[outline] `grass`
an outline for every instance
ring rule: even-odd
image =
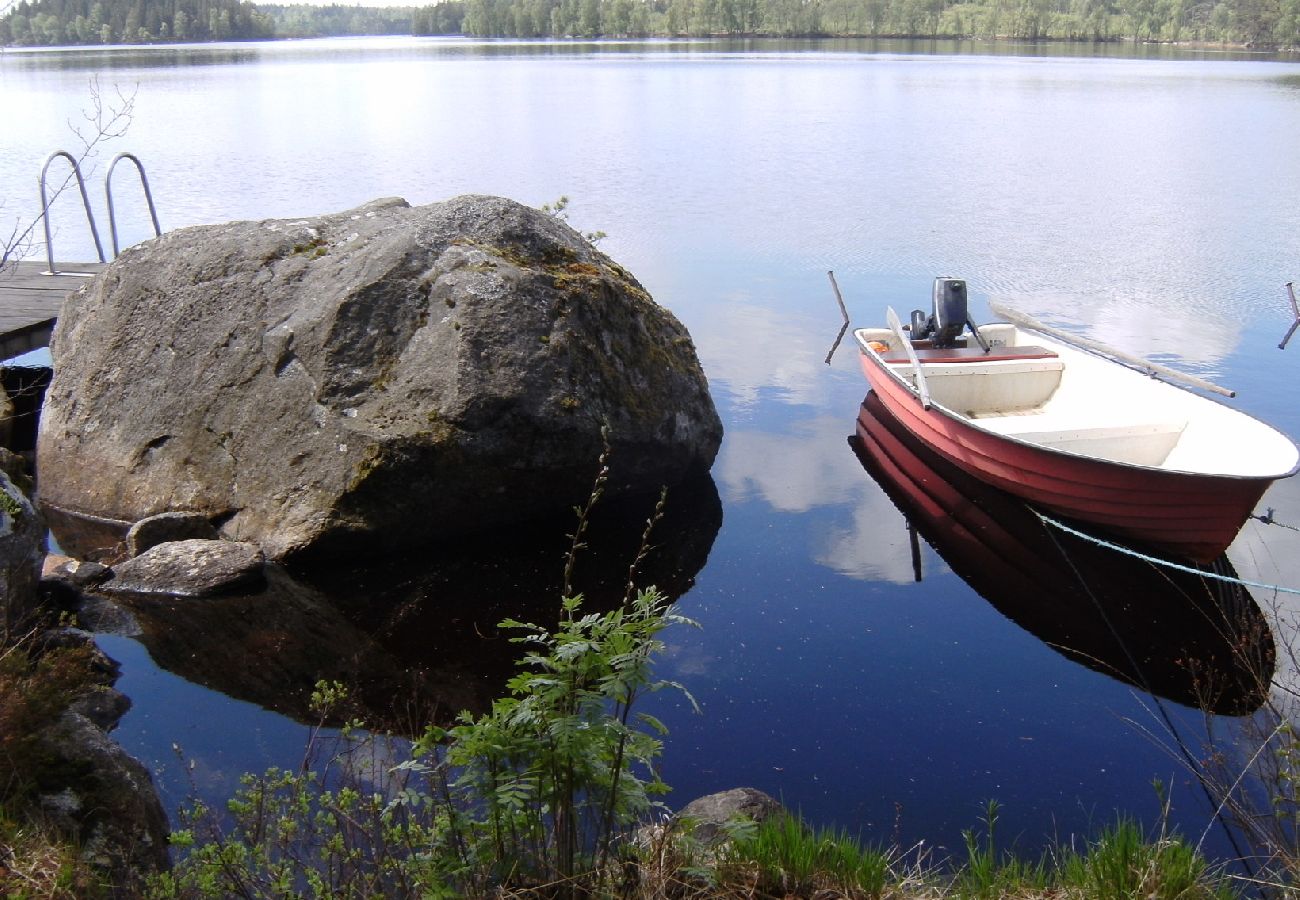
[[[757,825],[741,823],[721,853],[716,876],[718,883],[749,887],[758,893],[779,896],[810,896],[820,891],[830,891],[847,896],[882,897],[888,888],[902,889],[902,885],[894,870],[895,853],[864,845],[845,831],[826,828],[816,829],[793,815],[777,815]]]

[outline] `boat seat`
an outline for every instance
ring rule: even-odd
[[[995,352],[1002,350],[1030,350],[1029,354],[987,355],[975,348],[973,355],[964,353],[954,358],[951,350],[927,351],[950,355],[941,362],[921,357],[921,365],[932,401],[965,415],[993,412],[1007,413],[1040,408],[1054,393],[1060,382],[1064,365],[1055,353],[1038,348],[996,348]],[[912,366],[906,360],[888,363],[890,369],[906,379],[913,380]]]
[[[996,362],[1014,360],[1057,359],[1057,354],[1049,349],[1037,346],[994,346],[986,353],[978,347],[926,348],[916,348],[915,352],[920,363],[929,364]],[[882,356],[885,363],[910,363],[905,351],[892,351]]]
[[[1139,419],[1129,422],[1108,421],[1105,425],[1093,425],[1066,417],[1040,413],[985,416],[972,420],[976,426],[992,432],[1049,448],[1135,465],[1160,466],[1177,444],[1186,426],[1185,421]]]

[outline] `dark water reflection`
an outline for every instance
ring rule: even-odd
[[[510,617],[549,626],[556,624],[574,517],[527,523],[506,531],[440,545],[414,555],[291,573],[278,566],[269,566],[266,586],[258,590],[203,599],[116,595],[113,602],[130,613],[134,625],[123,628],[142,643],[157,666],[188,681],[305,723],[313,720],[309,697],[317,680],[339,681],[350,689],[351,703],[337,712],[337,720],[356,718],[375,728],[413,735],[430,721],[446,723],[462,710],[482,712],[501,694],[522,652],[497,625]],[[705,563],[722,521],[722,507],[712,479],[703,474],[673,489],[635,578],[637,585],[654,585],[674,600],[686,592]],[[573,571],[573,589],[583,595],[588,609],[604,611],[620,603],[657,497],[643,497],[597,506]],[[84,558],[107,557],[121,537],[111,525],[54,516],[53,534],[61,547]]]
[[[1266,702],[1276,660],[1272,633],[1260,609],[1243,586],[1157,566],[1050,527],[1018,499],[976,481],[918,443],[871,392],[863,403],[856,435],[849,441],[864,467],[952,569],[1005,616],[1067,658],[1163,698],[1221,715],[1240,716],[1254,712]],[[1209,569],[1219,575],[1235,578],[1237,573],[1225,556]]]

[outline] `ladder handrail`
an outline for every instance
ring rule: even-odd
[[[49,167],[57,157],[62,157],[69,160],[79,188],[87,218],[100,262],[106,262],[102,244],[93,217],[83,177],[77,160],[68,151],[58,150],[49,155],[43,167],[40,178],[41,216],[43,221],[49,271],[45,274],[57,274],[52,247],[52,239],[49,218],[49,208],[52,201],[47,200],[46,180]]]
[[[156,238],[162,234],[155,206],[143,164],[134,154],[127,152],[121,152],[115,157],[109,166],[105,178],[105,189],[110,225],[114,258],[119,255],[118,236],[111,187],[111,180],[115,166],[124,158],[130,160],[137,169],[144,192]]]

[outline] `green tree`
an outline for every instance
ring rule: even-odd
[[[1274,31],[1282,17],[1279,0],[1236,0],[1232,23],[1241,39],[1253,45],[1271,45],[1275,42]]]
[[[6,19],[10,30],[13,43],[21,46],[32,43],[32,36],[30,23],[25,15],[15,12]]]

